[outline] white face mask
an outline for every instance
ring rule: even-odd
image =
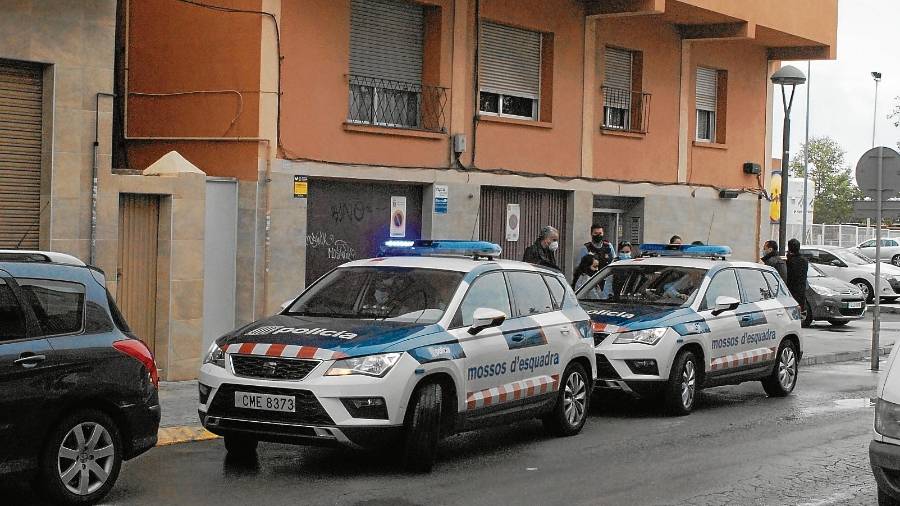
[[[553,241],[548,245],[548,249],[552,252],[556,252],[558,250],[559,246],[559,245],[558,241]]]

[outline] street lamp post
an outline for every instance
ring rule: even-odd
[[[876,128],[877,120],[877,113],[878,91],[878,86],[881,80],[882,76],[881,72],[871,72],[871,75],[874,81],[875,85],[875,93],[873,113],[872,143],[872,147],[875,147]]]
[[[782,147],[782,171],[779,222],[779,253],[783,255],[786,251],[787,233],[787,215],[789,168],[790,161],[789,157],[790,145],[790,114],[797,85],[803,85],[806,81],[806,76],[796,67],[788,65],[781,68],[771,76],[772,83],[781,87],[784,111],[784,119]],[[784,89],[790,85],[790,97],[788,98]]]

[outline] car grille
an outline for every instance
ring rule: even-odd
[[[222,384],[216,393],[207,412],[208,416],[287,423],[317,425],[334,425],[333,421],[321,405],[312,392],[305,390],[298,390],[278,388],[260,387],[249,385],[242,385]],[[295,397],[296,413],[239,408],[234,405],[236,391],[291,396]]]
[[[252,356],[232,355],[231,359],[235,374],[240,376],[282,380],[302,380],[321,362],[317,360],[291,359],[274,357]]]
[[[598,379],[621,379],[621,378],[607,358],[602,354],[596,354],[597,370],[597,375]]]

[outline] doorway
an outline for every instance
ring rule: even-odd
[[[155,355],[157,307],[157,271],[160,198],[156,195],[132,194],[120,194],[117,287],[117,303],[133,333],[145,343]]]

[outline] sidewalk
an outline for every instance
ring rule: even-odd
[[[826,323],[818,323],[804,332],[804,354],[801,366],[860,360],[870,357],[871,335],[871,322],[863,320],[841,327],[833,327]],[[160,399],[162,407],[162,418],[160,428],[158,446],[185,442],[212,439],[218,437],[200,427],[197,411],[198,388],[196,380],[179,382],[162,382],[160,388]],[[879,353],[885,355],[889,353],[892,346],[900,337],[900,322],[882,322]],[[900,304],[889,308],[885,304],[884,309],[900,314]]]

